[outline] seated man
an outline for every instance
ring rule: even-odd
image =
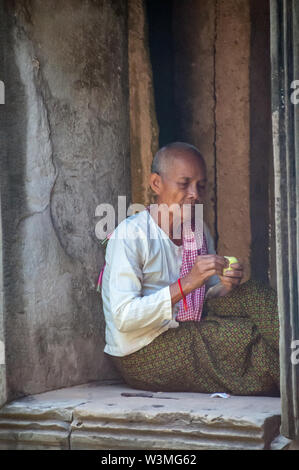
[[[279,396],[280,377],[279,368],[279,325],[276,292],[269,286],[253,280],[241,283],[243,269],[241,263],[234,263],[232,271],[222,274],[227,262],[225,258],[215,253],[214,244],[206,224],[204,228],[207,249],[206,254],[200,254],[187,274],[179,280],[182,261],[182,240],[173,236],[175,226],[178,222],[170,210],[170,229],[168,235],[161,227],[160,216],[155,220],[148,210],[144,210],[122,221],[115,230],[115,237],[109,240],[106,251],[106,264],[102,281],[102,295],[106,326],[106,345],[104,350],[119,370],[126,383],[137,389],[156,391],[179,391],[208,393],[223,392],[238,395],[256,395]],[[159,204],[166,204],[167,208],[174,204],[202,204],[206,180],[206,166],[203,158],[196,148],[188,144],[176,142],[159,149],[153,160],[150,183]],[[206,285],[201,321],[175,321],[184,296]],[[149,237],[149,228],[155,236]]]

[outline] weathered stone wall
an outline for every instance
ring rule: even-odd
[[[102,202],[110,202],[117,208],[117,195],[130,195],[127,15],[127,2],[123,0],[78,1],[72,0],[44,2],[40,0],[5,2],[1,12],[5,17],[5,33],[3,79],[6,85],[6,100],[5,111],[6,157],[1,164],[4,252],[5,327],[7,356],[7,377],[9,398],[116,376],[104,357],[104,322],[99,294],[95,290],[98,272],[103,262],[103,252],[95,235],[95,207]]]

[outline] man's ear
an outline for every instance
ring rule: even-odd
[[[156,173],[151,173],[149,179],[149,185],[156,195],[158,195],[160,194],[162,189],[162,185],[161,176]]]

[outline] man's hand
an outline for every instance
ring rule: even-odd
[[[221,283],[225,288],[227,294],[229,292],[236,287],[238,287],[242,279],[244,274],[243,269],[243,265],[240,263],[234,263],[229,266],[233,269],[229,271],[228,271],[223,275],[219,275],[220,281],[221,279]]]
[[[185,295],[187,295],[194,290],[202,286],[209,278],[215,274],[220,275],[223,273],[223,269],[229,267],[229,261],[225,257],[212,254],[206,255],[198,255],[193,266],[189,273],[181,279],[181,283],[182,289]],[[177,281],[170,285],[170,292],[172,305],[176,304],[182,297],[179,286]],[[219,286],[221,286],[221,291],[224,290],[223,296],[226,292],[225,288],[219,283]]]
[[[192,290],[202,286],[210,277],[216,274],[220,277],[223,273],[223,269],[229,267],[229,262],[225,257],[217,255],[211,254],[206,255],[198,255],[193,266],[189,273],[183,278],[185,282],[188,282],[188,287]]]

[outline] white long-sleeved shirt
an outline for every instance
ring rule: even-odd
[[[167,235],[158,225],[146,209],[123,220],[114,231],[113,236],[108,240],[105,259],[106,263],[102,281],[102,296],[106,327],[105,333],[106,343],[104,350],[107,354],[115,356],[123,356],[133,353],[151,342],[160,334],[170,328],[180,326],[175,320],[179,307],[179,302],[172,306],[169,286],[179,278],[182,257],[183,247],[175,245]],[[208,253],[215,254],[214,243],[207,225],[203,223],[204,231],[207,241]],[[211,276],[206,284],[206,291],[214,285],[220,282],[219,276]]]

